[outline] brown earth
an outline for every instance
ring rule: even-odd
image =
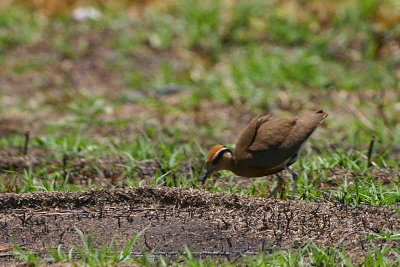
[[[123,189],[107,190],[103,189],[71,193],[55,192],[19,194],[9,193],[0,195],[0,254],[0,262],[16,261],[9,255],[12,243],[36,251],[41,256],[47,255],[48,248],[60,245],[65,249],[81,245],[76,227],[93,237],[96,245],[110,243],[113,238],[123,244],[139,231],[145,230],[133,252],[140,253],[142,249],[156,253],[177,253],[186,245],[196,252],[235,254],[239,252],[255,253],[262,247],[267,250],[298,247],[309,241],[322,245],[330,245],[343,247],[356,258],[367,251],[370,245],[366,232],[378,233],[383,231],[400,229],[400,213],[391,207],[353,206],[329,200],[320,203],[304,201],[287,201],[258,198],[236,194],[211,193],[192,189],[161,187],[132,187]],[[400,250],[400,241],[383,239],[375,241],[380,246],[386,245]]]

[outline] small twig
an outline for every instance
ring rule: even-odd
[[[14,257],[18,255],[15,253],[3,253],[5,254],[0,254],[0,257]]]
[[[63,172],[64,184],[67,180],[68,176],[67,168],[67,165],[69,158],[67,154],[64,154],[62,160],[62,174]]]
[[[372,165],[372,156],[374,149],[375,140],[375,136],[372,136],[371,139],[369,146],[367,159],[368,161],[368,167],[371,167]]]
[[[255,255],[260,252],[256,251],[201,251],[199,252],[192,252],[193,255],[198,256],[222,256],[233,255],[237,255],[240,257],[242,254],[247,255]],[[170,256],[185,255],[185,253],[181,251],[163,252],[158,251],[156,252],[147,252],[147,255],[154,256]],[[6,253],[4,254],[0,254],[0,257],[14,257],[18,255],[15,253]],[[131,252],[130,255],[136,257],[141,257],[143,256],[143,252]],[[75,252],[71,254],[75,256],[78,260],[79,259],[79,255]],[[37,252],[33,254],[37,255]]]
[[[152,249],[148,243],[147,240],[146,235],[144,235],[144,242],[146,247],[151,251],[152,251]]]
[[[27,131],[24,133],[25,139],[23,150],[23,154],[26,156],[28,153],[29,144],[30,138],[30,133],[31,132]]]
[[[232,243],[230,239],[231,238],[227,238],[226,240],[228,244],[229,247],[233,247]]]
[[[385,111],[385,108],[386,94],[385,90],[381,90],[380,92],[379,90],[379,102],[377,106],[377,109],[379,117],[381,117],[384,124],[387,128],[390,128],[390,121]]]
[[[368,156],[364,154],[359,151],[354,152],[362,157],[360,158],[362,158],[368,161]],[[378,166],[375,162],[371,160],[371,166],[377,167]]]
[[[63,231],[60,235],[59,241],[58,244],[61,244],[63,237],[65,233],[65,231]]]

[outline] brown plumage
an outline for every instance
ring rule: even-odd
[[[207,156],[206,164],[208,168],[202,180],[204,182],[214,171],[223,170],[229,170],[237,175],[245,177],[258,177],[276,174],[285,169],[292,174],[294,181],[292,191],[292,198],[296,190],[297,174],[288,168],[291,165],[296,161],[302,145],[327,116],[324,111],[320,111],[310,114],[298,119],[294,118],[277,118],[270,115],[256,117],[249,123],[241,135],[236,145],[234,152],[222,145],[218,145],[211,148]],[[282,186],[282,178],[278,175],[278,186],[271,191],[270,195],[275,194],[277,189]]]

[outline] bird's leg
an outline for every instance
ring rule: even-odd
[[[292,170],[287,167],[285,167],[286,172],[287,171],[292,175],[293,179],[292,190],[291,195],[291,199],[294,199],[294,194],[295,194],[297,190],[297,186],[298,174]]]
[[[284,177],[282,172],[281,171],[278,175],[278,177],[280,184],[281,184],[279,190],[281,200],[283,197],[284,199],[285,191],[285,184]]]
[[[284,183],[282,176],[279,174],[275,174],[277,177],[277,183],[276,185],[271,191],[268,195],[267,198],[269,198],[276,195],[276,192],[281,189]]]

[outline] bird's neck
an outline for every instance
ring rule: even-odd
[[[236,166],[234,158],[232,154],[230,153],[225,153],[222,158],[221,161],[219,168],[221,170],[229,170],[234,172],[234,171],[236,168]]]

